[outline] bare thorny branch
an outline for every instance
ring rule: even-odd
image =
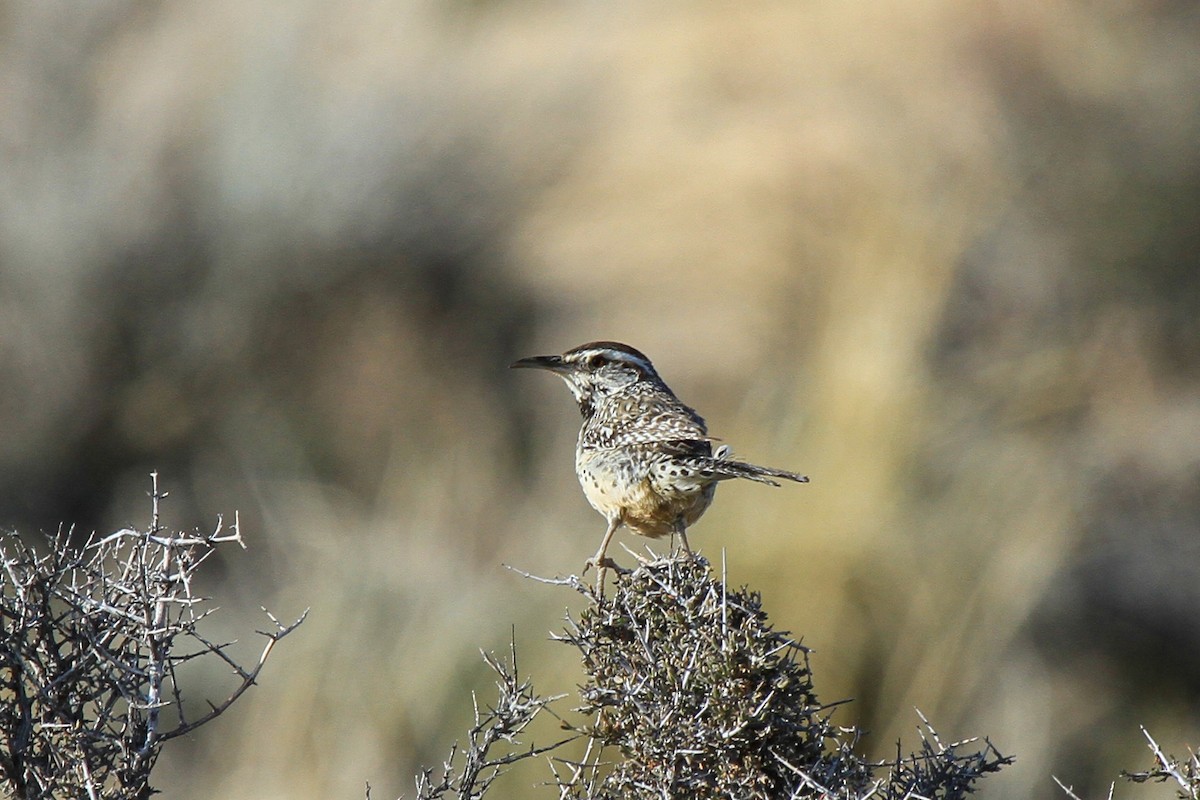
[[[1154,758],[1154,764],[1150,769],[1143,771],[1121,771],[1121,777],[1131,782],[1140,783],[1152,782],[1161,783],[1175,783],[1176,796],[1182,800],[1200,800],[1200,751],[1188,750],[1185,758],[1179,759],[1164,752],[1158,743],[1145,727],[1141,727],[1142,733]],[[1052,779],[1070,800],[1083,800],[1074,790],[1073,786],[1066,784],[1055,775]],[[1106,796],[1108,800],[1113,800],[1117,785],[1113,781]]]
[[[1177,785],[1176,794],[1182,800],[1200,800],[1200,751],[1189,750],[1187,756],[1181,760],[1165,753],[1148,731],[1143,727],[1142,732],[1154,757],[1155,763],[1149,770],[1137,772],[1123,772],[1122,776],[1133,782],[1173,782]]]
[[[159,504],[168,495],[160,490],[154,473],[151,495],[152,510],[148,530],[124,529],[102,537],[92,536],[81,546],[73,545],[70,528],[48,538],[49,552],[41,553],[13,533],[0,535],[0,621],[3,625],[0,655],[0,779],[14,797],[140,798],[150,796],[149,775],[165,742],[192,731],[223,713],[256,681],[275,644],[302,623],[305,616],[288,625],[269,615],[273,629],[258,632],[267,639],[255,665],[242,668],[227,651],[231,643],[218,644],[203,636],[197,625],[214,610],[194,589],[195,572],[218,547],[232,542],[244,547],[237,516],[228,530],[220,520],[211,534],[172,532],[163,527]],[[196,719],[186,717],[179,671],[185,663],[217,657],[231,668],[239,681],[229,695]]]
[[[553,703],[565,696],[542,697],[534,693],[530,680],[520,680],[514,644],[507,664],[493,654],[482,653],[484,660],[496,674],[498,695],[495,705],[482,710],[473,695],[475,721],[468,733],[466,746],[453,745],[436,779],[433,770],[427,768],[417,778],[417,800],[439,800],[443,798],[477,798],[482,796],[506,768],[517,762],[553,751],[578,737],[574,735],[545,746],[523,746],[520,737],[533,720]],[[494,752],[502,742],[499,753]]]
[[[715,797],[821,798],[825,800],[911,800],[963,798],[972,793],[980,779],[1013,762],[984,738],[945,742],[919,709],[919,749],[905,756],[897,742],[894,759],[870,763],[857,754],[861,733],[852,727],[835,727],[828,712],[835,704],[818,704],[812,690],[806,648],[768,625],[757,593],[730,589],[724,579],[713,581],[706,562],[663,559],[620,574],[613,598],[607,601],[578,577],[542,578],[513,570],[542,584],[573,589],[586,599],[587,606],[557,638],[580,652],[588,679],[580,694],[591,723],[570,725],[585,738],[586,750],[576,761],[555,757],[551,765],[560,799]],[[1181,800],[1200,800],[1200,753],[1190,749],[1182,759],[1166,753],[1143,727],[1155,763],[1148,770],[1121,773],[1127,781],[1167,783]],[[1071,787],[1054,778],[1067,797],[1081,800]],[[1113,799],[1115,784],[1106,793]]]
[[[481,797],[501,770],[522,759],[555,750],[570,739],[545,747],[510,747],[537,713],[551,713],[583,742],[582,754],[572,760],[556,753],[549,763],[559,800],[602,800],[622,798],[825,798],[829,800],[916,800],[923,797],[962,800],[981,778],[1012,762],[987,743],[968,740],[945,744],[922,716],[921,751],[886,762],[868,762],[856,753],[860,732],[831,724],[835,704],[819,704],[813,690],[806,647],[769,625],[757,593],[731,589],[713,578],[707,561],[663,559],[620,573],[610,600],[575,576],[548,579],[513,571],[544,584],[571,589],[585,597],[586,607],[556,638],[580,653],[587,681],[580,689],[582,721],[568,721],[548,706],[555,698],[537,698],[528,681],[518,682],[514,650],[511,670],[493,657],[484,656],[500,677],[497,706],[477,715],[465,748],[453,747],[436,783],[427,769],[418,779],[418,799]],[[502,741],[511,744],[503,756],[488,751]]]

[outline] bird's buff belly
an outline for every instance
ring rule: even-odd
[[[680,521],[684,527],[690,526],[704,513],[711,501],[715,485],[697,485],[693,488],[664,492],[647,476],[621,475],[618,470],[597,469],[595,464],[582,463],[579,470],[580,483],[590,504],[607,519],[619,518],[632,532],[652,538],[656,538],[672,534]]]

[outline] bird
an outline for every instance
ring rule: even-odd
[[[740,478],[779,487],[778,478],[807,484],[808,476],[732,459],[729,447],[720,444],[715,450],[704,419],[693,409],[681,402],[663,380],[648,357],[631,346],[613,341],[594,341],[570,349],[559,355],[534,356],[518,360],[509,367],[542,369],[562,377],[578,405],[582,420],[576,447],[575,470],[588,503],[608,521],[597,554],[586,562],[584,572],[592,565],[597,567],[599,591],[602,597],[605,569],[617,566],[605,555],[611,539],[621,526],[650,539],[678,534],[683,550],[692,557],[686,531],[711,505],[718,482]]]

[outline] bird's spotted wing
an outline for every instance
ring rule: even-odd
[[[704,420],[692,409],[668,394],[660,391],[644,390],[636,385],[628,391],[610,399],[600,407],[585,426],[582,445],[596,448],[618,448],[650,443],[681,441],[696,441],[708,446],[708,439]]]

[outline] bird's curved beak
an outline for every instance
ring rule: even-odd
[[[557,355],[549,355],[545,356],[537,356],[524,358],[510,364],[510,368],[535,368],[548,370],[560,374],[566,372],[570,369],[570,364],[564,361],[562,357]]]

